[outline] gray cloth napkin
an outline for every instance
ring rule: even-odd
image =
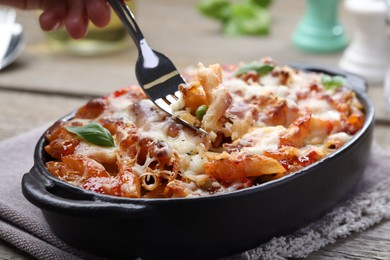
[[[271,259],[302,258],[330,243],[334,243],[338,238],[345,237],[352,233],[364,230],[385,219],[390,219],[390,152],[381,150],[378,145],[374,144],[371,156],[364,175],[363,179],[349,199],[334,209],[318,221],[312,223],[290,235],[274,238],[267,243],[256,248],[225,259]],[[29,171],[33,163],[33,151],[36,142],[47,126],[45,126],[0,142],[0,238],[19,249],[38,259],[95,259],[99,258],[72,247],[54,235],[45,221],[39,209],[28,202],[22,194],[20,182],[23,174]]]

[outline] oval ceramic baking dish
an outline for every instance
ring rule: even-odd
[[[300,69],[327,73],[333,75],[344,75],[352,86],[357,86],[357,96],[364,106],[366,118],[363,128],[345,145],[329,156],[297,172],[277,180],[253,187],[229,193],[205,197],[161,199],[136,199],[113,197],[90,192],[61,181],[48,172],[44,164],[49,158],[44,149],[46,142],[44,135],[40,138],[37,144],[34,157],[35,163],[30,172],[24,175],[22,182],[22,190],[27,199],[42,210],[43,214],[54,233],[70,244],[92,253],[111,258],[131,259],[133,257],[141,257],[145,259],[206,259],[232,255],[260,245],[273,237],[289,233],[310,222],[319,218],[346,197],[362,176],[370,151],[374,120],[374,110],[364,90],[366,86],[364,81],[356,76],[326,67],[313,65],[294,65]],[[68,120],[72,115],[60,119]]]

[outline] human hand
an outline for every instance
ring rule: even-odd
[[[30,10],[39,9],[43,11],[39,18],[41,28],[45,31],[52,31],[64,26],[72,38],[77,39],[84,37],[88,29],[88,22],[90,21],[98,27],[104,27],[109,23],[111,16],[111,10],[106,0],[0,0],[0,4],[6,5],[25,10]]]

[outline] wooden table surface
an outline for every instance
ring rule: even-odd
[[[130,47],[126,50],[108,55],[94,56],[73,56],[52,50],[46,41],[45,35],[39,29],[36,12],[19,12],[16,20],[24,26],[27,43],[22,54],[14,64],[0,72],[0,140],[13,136],[56,119],[78,107],[92,97],[103,95],[136,82],[134,68],[137,53],[135,48],[129,40]],[[219,24],[200,15],[196,10],[196,0],[164,0],[166,1],[150,0],[146,1],[138,1],[137,18],[146,38],[151,46],[171,57],[179,70],[201,62],[207,65],[213,63],[226,63],[249,62],[267,56],[273,57],[280,65],[295,62],[313,62],[337,66],[342,53],[319,55],[304,53],[294,48],[291,41],[291,35],[304,12],[305,0],[274,0],[271,10],[272,18],[272,33],[265,37],[230,37],[222,35]],[[366,231],[349,236],[310,255],[308,259],[390,259],[390,222],[385,221]],[[390,149],[390,117],[383,104],[383,85],[369,86],[369,94],[376,107],[376,123],[374,135],[375,141],[386,149]],[[26,255],[0,240],[0,259],[30,259]],[[340,19],[345,26],[347,35],[351,35],[351,26],[346,13],[340,5]]]

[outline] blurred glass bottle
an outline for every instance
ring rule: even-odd
[[[45,33],[50,45],[57,50],[78,55],[83,55],[87,56],[94,55],[105,54],[121,50],[132,44],[123,25],[115,13],[113,11],[110,23],[105,28],[99,28],[90,22],[87,34],[83,39],[75,40],[70,37],[65,29],[61,29]],[[126,3],[134,14],[136,7],[136,0],[125,0]]]

